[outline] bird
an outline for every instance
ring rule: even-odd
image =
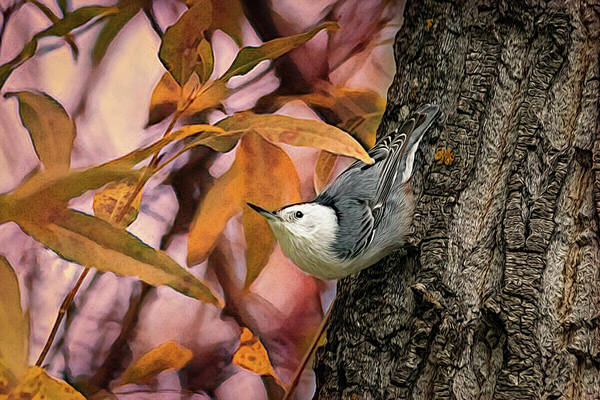
[[[405,244],[414,212],[414,202],[411,184],[415,154],[421,140],[440,114],[439,106],[427,104],[412,114],[396,129],[382,136],[368,153],[374,162],[370,165],[357,159],[320,192],[313,201],[290,204],[273,211],[269,211],[255,204],[246,203],[265,218],[284,254],[304,272],[324,280],[340,279],[367,268]]]

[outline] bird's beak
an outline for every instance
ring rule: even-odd
[[[247,203],[247,205],[269,220],[275,220],[278,216],[272,212],[271,212],[251,203]]]

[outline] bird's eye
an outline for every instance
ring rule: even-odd
[[[296,219],[297,217],[298,219],[303,217],[303,213],[300,211],[296,211],[294,215],[295,215]]]

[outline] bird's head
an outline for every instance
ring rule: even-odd
[[[265,217],[271,227],[276,238],[283,245],[283,240],[302,240],[305,245],[311,245],[311,242],[325,241],[330,242],[334,237],[337,227],[337,218],[332,208],[315,202],[309,202],[289,205],[272,212],[250,203],[247,204],[260,214]]]

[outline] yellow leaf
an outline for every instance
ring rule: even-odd
[[[323,29],[330,31],[336,30],[340,27],[334,22],[326,22],[306,32],[295,35],[271,40],[258,47],[244,47],[239,52],[229,68],[219,79],[225,82],[229,81],[233,76],[246,74],[257,65],[264,60],[275,59],[308,41]]]
[[[149,382],[157,376],[161,372],[169,370],[177,370],[183,368],[193,357],[192,351],[171,340],[170,340],[149,351],[129,366],[123,374],[120,383],[122,385],[134,383],[141,384]]]
[[[32,366],[27,369],[27,373],[25,377],[8,395],[7,400],[21,400],[25,399],[30,400],[85,400],[84,396],[64,381],[51,377],[41,368],[36,366]]]
[[[122,227],[126,227],[133,223],[138,216],[142,195],[142,190],[138,192],[134,200],[120,222],[115,222],[116,216],[120,215],[128,200],[137,186],[137,180],[125,180],[127,181],[113,182],[108,184],[102,191],[98,192],[94,195],[93,205],[94,215],[116,226]]]
[[[0,378],[0,389],[2,388],[4,379],[9,383],[14,379],[19,380],[24,376],[27,366],[29,335],[29,320],[27,315],[22,312],[20,298],[20,292],[17,277],[9,262],[2,255],[0,258],[0,370],[5,369],[3,376],[7,379]]]
[[[321,151],[317,160],[314,176],[313,175],[314,183],[314,187],[317,194],[321,192],[329,182],[331,179],[333,170],[337,159],[336,155],[325,151]]]
[[[240,339],[240,345],[234,354],[233,359],[233,364],[237,365],[252,372],[262,375],[271,375],[281,387],[286,387],[279,379],[275,373],[270,361],[266,350],[258,337],[254,336],[250,330],[243,327]]]
[[[212,3],[208,0],[197,0],[178,20],[178,21],[167,29],[163,37],[159,52],[159,57],[166,69],[170,72],[177,83],[182,86],[187,82],[197,63],[198,59],[197,48],[203,38],[204,31],[208,29],[212,22]]]
[[[348,134],[340,129],[320,121],[295,118],[286,116],[267,114],[256,114],[249,112],[242,112],[218,122],[217,125],[227,131],[238,130],[250,130],[260,135],[267,140],[273,143],[284,143],[297,146],[306,146],[328,151],[332,153],[356,158],[370,165],[373,161],[362,146]]]
[[[9,92],[4,97],[17,97],[19,104],[19,111],[22,123],[28,130],[36,152],[40,160],[46,169],[68,170],[70,165],[71,151],[76,133],[76,127],[65,110],[56,100],[44,93],[23,92]]]
[[[76,211],[67,209],[50,221],[41,220],[32,214],[31,219],[23,218],[16,221],[26,233],[52,250],[63,258],[85,266],[126,276],[135,276],[153,286],[166,285],[186,295],[211,304],[219,304],[218,300],[205,284],[174,261],[165,253],[147,245],[130,233],[98,218]]]

